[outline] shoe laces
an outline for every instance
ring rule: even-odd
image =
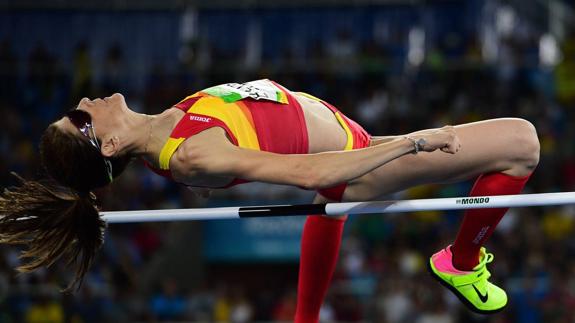
[[[494,259],[494,255],[491,253],[487,253],[483,250],[481,250],[481,253],[484,255],[478,265],[477,265],[472,269],[475,271],[480,271],[485,269],[487,264],[492,262]]]
[[[457,286],[467,285],[472,284],[479,283],[480,286],[483,286],[491,275],[486,265],[492,262],[495,256],[491,253],[486,253],[483,247],[480,252],[483,256],[479,264],[474,267],[472,272],[469,273],[469,274],[458,276],[453,277],[453,283]]]

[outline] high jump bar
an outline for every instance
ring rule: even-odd
[[[408,212],[491,208],[524,207],[575,204],[575,192],[562,192],[560,193],[548,193],[471,197],[401,200],[354,202],[318,204],[225,207],[205,208],[173,209],[154,210],[122,211],[100,212],[101,217],[109,223],[159,222],[176,221],[213,220],[279,216],[296,216],[324,214],[333,216],[347,214],[351,215],[364,214]]]

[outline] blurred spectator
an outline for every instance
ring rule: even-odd
[[[227,286],[221,285],[217,287],[215,300],[212,315],[214,321],[219,322],[226,322],[230,321],[231,317],[231,308],[232,306],[228,294]]]
[[[161,239],[160,235],[155,226],[148,224],[141,224],[136,230],[133,235],[134,244],[138,250],[139,253],[144,260],[148,260],[161,246]]]
[[[9,104],[14,103],[17,97],[19,78],[19,65],[18,59],[12,47],[11,43],[8,39],[0,40],[0,78],[3,82],[0,82],[0,107],[5,104]]]
[[[39,296],[33,304],[28,309],[25,314],[25,323],[53,323],[64,322],[64,310],[61,304],[55,300],[51,299],[51,297],[45,295],[43,296]]]
[[[283,294],[279,301],[275,307],[272,319],[275,321],[291,321],[295,315],[296,307],[296,294],[293,290]]]
[[[234,290],[232,298],[232,306],[230,312],[230,321],[234,323],[241,323],[252,322],[253,318],[254,311],[242,288]]]
[[[410,290],[406,284],[400,279],[386,279],[382,281],[381,279],[375,301],[375,311],[374,319],[390,323],[398,323],[407,322],[413,320],[413,316],[409,319],[413,312],[414,306],[408,292]]]
[[[127,88],[126,84],[127,68],[126,63],[123,58],[123,52],[122,47],[118,44],[114,44],[108,49],[103,66],[102,75],[102,82],[101,80],[102,87],[101,92],[108,95],[115,92],[122,88]]]
[[[93,66],[90,54],[90,47],[86,41],[82,41],[76,47],[73,59],[72,72],[72,97],[78,99],[90,96],[93,92],[92,84],[93,80]]]
[[[186,312],[186,302],[184,297],[179,293],[177,282],[172,279],[166,279],[162,284],[162,288],[160,292],[152,297],[150,304],[152,313],[157,320],[164,321],[168,321],[181,320]]]

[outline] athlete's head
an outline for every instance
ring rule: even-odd
[[[128,110],[123,95],[115,94],[108,98],[92,100],[85,98],[80,101],[77,107],[49,126],[41,137],[40,148],[41,163],[51,179],[42,182],[28,181],[21,178],[22,186],[5,190],[0,199],[0,242],[12,244],[24,244],[29,246],[24,253],[24,258],[28,258],[29,262],[19,267],[19,271],[27,272],[43,266],[49,266],[62,256],[71,264],[76,264],[76,278],[68,287],[78,286],[103,242],[104,221],[100,218],[93,189],[106,186],[126,168],[131,156],[122,153],[116,131],[122,128],[123,119]]]
[[[107,185],[124,170],[130,157],[120,151],[117,131],[123,129],[124,118],[128,109],[123,96],[119,93],[106,98],[91,100],[85,98],[81,100],[76,108],[67,112],[65,116],[49,126],[42,137],[40,148],[42,163],[49,175],[62,184],[73,188],[82,193]]]

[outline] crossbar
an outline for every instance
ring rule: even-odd
[[[217,220],[256,217],[289,216],[296,216],[324,214],[333,216],[347,214],[351,215],[385,213],[413,212],[422,211],[515,207],[524,207],[558,205],[575,204],[575,192],[563,192],[559,193],[546,193],[496,196],[443,198],[429,199],[399,200],[337,203],[292,205],[281,205],[203,208],[126,211],[100,212],[103,219],[109,223],[159,222],[174,221]]]

